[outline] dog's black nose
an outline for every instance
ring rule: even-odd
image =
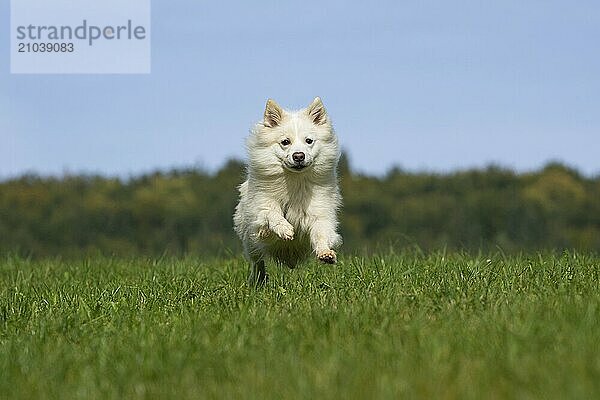
[[[292,154],[292,156],[294,161],[299,163],[305,160],[305,154],[302,152],[296,152]]]

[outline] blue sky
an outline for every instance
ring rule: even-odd
[[[10,75],[9,70],[9,1],[0,1],[0,87],[0,178],[34,171],[45,175],[82,172],[127,176],[157,169],[196,166],[216,169],[229,157],[244,157],[243,140],[252,124],[261,118],[265,101],[270,96],[286,107],[299,108],[321,95],[354,168],[367,173],[383,173],[394,164],[412,170],[447,171],[495,163],[520,170],[536,169],[549,160],[561,160],[588,174],[600,174],[600,2],[596,1],[466,1],[322,2],[206,2],[177,0],[152,2],[152,73],[148,75]]]

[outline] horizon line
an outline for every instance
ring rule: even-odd
[[[92,171],[84,169],[75,170],[65,167],[60,173],[54,172],[41,172],[34,170],[25,170],[19,173],[3,175],[0,171],[0,183],[4,183],[30,177],[42,179],[63,179],[73,177],[95,177],[109,179],[117,179],[127,181],[158,174],[171,174],[179,172],[196,172],[212,176],[217,174],[232,163],[246,164],[245,160],[234,157],[229,157],[218,166],[209,167],[199,162],[186,165],[174,165],[162,167],[154,167],[147,169],[141,169],[137,171],[127,171],[115,173],[110,173],[99,171]],[[382,173],[369,172],[359,168],[353,168],[347,153],[342,153],[342,159],[346,157],[349,171],[353,175],[377,178],[382,178],[396,171],[402,173],[412,175],[434,175],[443,176],[475,171],[484,171],[492,169],[496,169],[520,175],[524,175],[541,172],[546,169],[553,166],[560,166],[573,172],[582,177],[592,180],[600,179],[600,168],[592,173],[585,173],[579,168],[563,160],[551,158],[536,167],[530,168],[515,168],[497,161],[490,161],[480,165],[453,167],[443,169],[423,167],[411,168],[405,167],[400,164],[392,164]]]

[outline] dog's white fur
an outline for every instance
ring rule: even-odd
[[[340,156],[339,143],[321,99],[317,97],[307,108],[297,111],[284,110],[272,100],[267,101],[263,121],[254,126],[246,143],[248,156],[247,179],[239,188],[240,200],[234,215],[235,230],[243,242],[245,253],[251,262],[250,280],[263,282],[266,277],[264,259],[269,256],[291,268],[313,251],[319,260],[328,263],[336,263],[335,248],[341,244],[341,237],[337,232],[337,212],[341,204],[341,197],[337,182],[337,164]],[[304,153],[304,161],[298,162],[299,153]]]

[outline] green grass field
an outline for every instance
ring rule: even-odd
[[[246,286],[246,265],[242,259],[121,259],[99,258],[82,261],[30,261],[6,256],[0,260],[0,397],[13,399],[200,398],[359,398],[430,398],[434,399],[531,398],[600,398],[600,256],[576,253],[510,256],[500,254],[478,255],[412,252],[366,259],[343,257],[336,267],[309,263],[293,271],[270,266],[270,282],[259,291]]]

